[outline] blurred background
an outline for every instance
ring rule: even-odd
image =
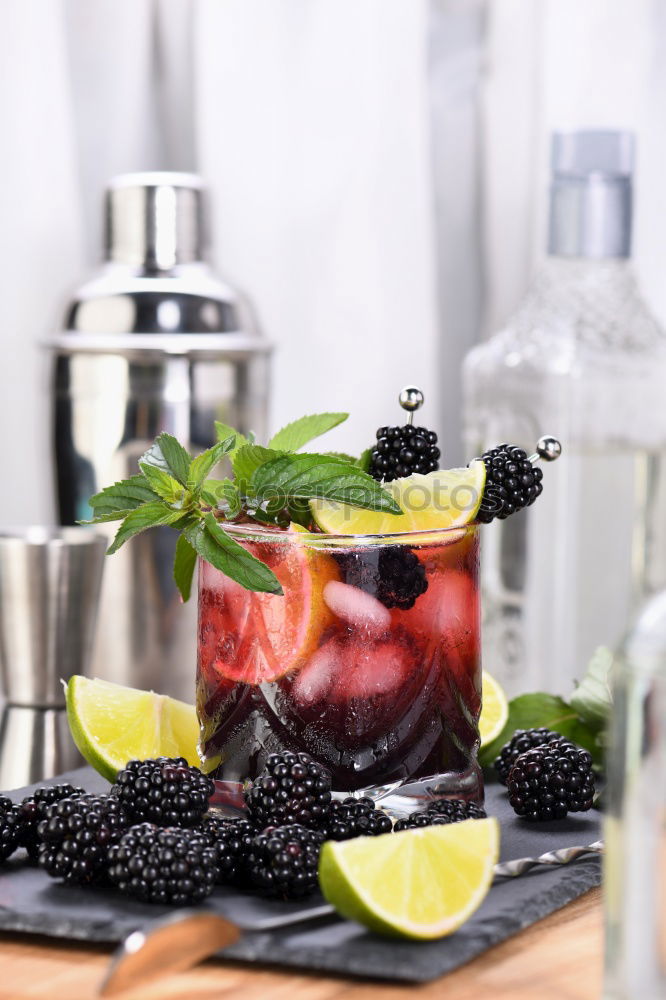
[[[107,179],[118,172],[151,169],[195,170],[211,188],[212,238],[217,268],[252,297],[268,338],[275,344],[270,424],[275,427],[303,411],[349,408],[354,418],[331,438],[330,446],[359,452],[372,438],[376,426],[397,420],[396,391],[409,380],[422,386],[428,399],[424,419],[440,433],[445,465],[462,460],[460,361],[471,345],[503,324],[519,302],[544,244],[550,130],[591,126],[635,129],[638,145],[633,255],[646,298],[659,319],[666,320],[666,289],[659,270],[666,255],[666,137],[666,8],[657,0],[360,0],[352,6],[324,0],[5,0],[0,15],[0,125],[2,141],[0,268],[4,314],[0,404],[5,482],[22,484],[3,491],[0,512],[3,522],[47,521],[54,511],[49,475],[48,394],[40,342],[60,323],[67,293],[95,267],[101,254],[102,196]]]

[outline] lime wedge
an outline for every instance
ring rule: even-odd
[[[504,691],[497,681],[487,672],[483,670],[482,681],[482,706],[479,724],[481,747],[488,745],[499,735],[506,724],[509,713],[508,702]]]
[[[453,933],[479,907],[491,885],[499,850],[499,826],[496,819],[488,818],[381,835],[376,837],[362,837],[342,842],[327,841],[322,848],[319,865],[319,880],[324,897],[344,916],[382,934],[417,939],[433,939]]]
[[[118,773],[131,759],[147,759],[159,756],[184,757],[190,765],[200,766],[200,760],[197,751],[199,728],[194,707],[166,696],[134,689],[95,679],[74,675],[66,686],[66,704],[69,726],[75,744],[86,761],[108,780],[113,781]]]
[[[365,510],[335,501],[311,500],[310,505],[313,516],[319,528],[327,533],[349,535],[368,535],[437,530],[462,527],[468,524],[476,517],[481,501],[485,484],[486,470],[482,461],[475,461],[469,467],[431,472],[426,475],[417,474],[383,484],[384,489],[393,495],[404,513],[397,515]]]

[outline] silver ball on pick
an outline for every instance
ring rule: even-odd
[[[562,450],[561,442],[555,437],[548,435],[544,435],[538,441],[536,447],[536,454],[543,460],[547,462],[554,461],[560,457]]]
[[[406,386],[401,391],[399,395],[399,402],[401,407],[409,413],[409,423],[413,422],[413,413],[421,407],[424,403],[424,394],[417,386]]]

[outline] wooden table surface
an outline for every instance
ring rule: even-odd
[[[444,996],[453,1000],[599,1000],[602,978],[602,927],[600,890],[594,890],[443,978],[422,986],[393,986],[382,983],[256,967],[214,960],[193,970],[156,980],[121,996],[127,1000],[226,1000],[237,997],[247,1000],[401,1000],[409,996],[418,1000],[430,1000]],[[26,1000],[43,996],[57,1000],[93,1000],[113,949],[100,946],[84,946],[21,935],[0,934],[0,1000]]]

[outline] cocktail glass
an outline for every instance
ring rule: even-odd
[[[280,530],[254,525],[225,525],[225,530],[274,571],[282,585],[284,596],[249,592],[204,561],[200,563],[197,695],[203,765],[219,782],[239,782],[256,777],[269,754],[285,749],[308,752],[331,771],[334,791],[379,796],[397,791],[415,799],[454,795],[477,801],[483,796],[481,774],[476,760],[481,694],[478,581],[478,525],[454,529],[379,536],[339,536]],[[418,582],[412,607],[386,606],[396,601],[406,606],[405,577]]]

